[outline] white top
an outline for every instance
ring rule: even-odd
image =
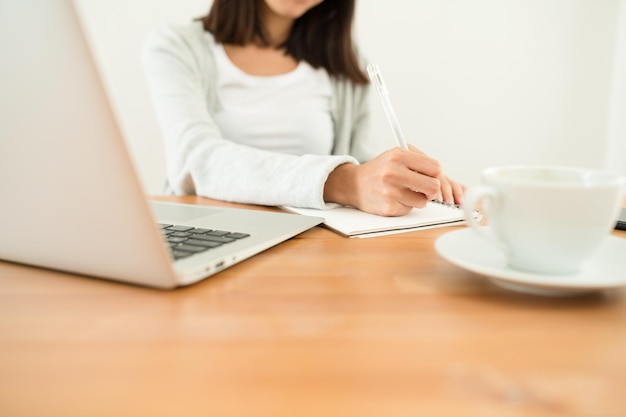
[[[214,115],[214,120],[225,137],[237,143],[265,150],[295,155],[311,154],[330,155],[333,144],[333,126],[330,112],[331,92],[330,78],[324,69],[315,69],[305,62],[300,62],[295,69],[285,74],[273,76],[256,76],[248,74],[239,68],[230,60],[221,44],[217,44],[215,50],[218,73],[217,82],[218,93],[222,101],[223,109]]]
[[[150,34],[144,47],[143,57],[147,79],[158,121],[161,127],[166,160],[167,179],[166,192],[178,194],[195,194],[228,201],[267,205],[285,205],[301,207],[326,208],[334,206],[326,203],[323,198],[324,185],[329,173],[340,164],[367,160],[374,156],[371,139],[367,133],[369,109],[367,95],[369,88],[355,84],[342,77],[330,77],[332,93],[330,111],[333,127],[333,145],[330,154],[290,154],[262,149],[237,143],[224,134],[215,121],[215,116],[224,109],[222,94],[217,85],[220,74],[216,61],[216,42],[198,20],[187,24],[162,26]]]

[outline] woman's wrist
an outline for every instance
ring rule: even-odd
[[[326,203],[335,203],[344,205],[357,206],[357,177],[358,165],[351,163],[345,163],[336,167],[329,175],[325,183],[323,196]]]

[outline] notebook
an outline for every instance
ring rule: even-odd
[[[346,237],[370,237],[429,228],[464,224],[466,219],[463,211],[460,206],[433,201],[429,201],[425,207],[420,209],[416,208],[404,216],[392,217],[379,216],[361,211],[354,208],[344,206],[322,211],[313,209],[290,207],[283,207],[289,211],[303,215],[324,217],[324,226]],[[476,211],[475,216],[479,217],[481,215]]]
[[[320,223],[323,219],[285,213],[152,202],[145,195],[109,105],[70,0],[20,0],[0,2],[0,53],[2,57],[0,107],[0,259],[52,269],[157,288],[173,288],[194,283],[286,240]],[[178,233],[188,233],[182,248],[172,241],[166,245],[164,236],[179,238]]]

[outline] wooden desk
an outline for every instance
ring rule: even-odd
[[[192,416],[344,417],[489,416],[626,416],[626,292],[621,290],[568,299],[546,299],[503,291],[479,276],[444,262],[433,250],[434,239],[452,228],[428,230],[372,239],[347,239],[321,228],[316,228],[191,287],[164,292],[0,262],[0,415],[5,417]],[[188,196],[173,200],[206,204],[216,202]]]

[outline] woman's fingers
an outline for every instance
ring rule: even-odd
[[[450,204],[462,204],[464,196],[467,187],[458,183],[442,173],[436,175],[440,182],[441,188],[440,193],[433,199],[443,201]],[[415,153],[426,156],[426,154],[415,146],[409,144],[410,150]]]

